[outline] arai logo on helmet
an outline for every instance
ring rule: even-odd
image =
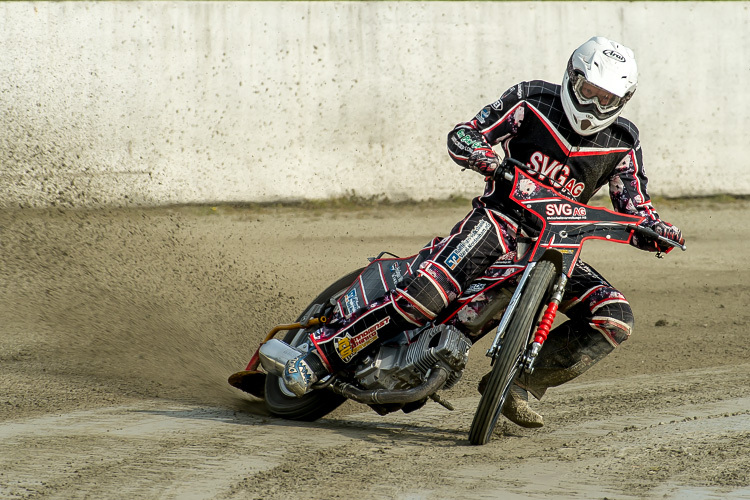
[[[620,62],[625,62],[626,60],[624,56],[613,50],[608,49],[608,50],[603,51],[603,54]]]

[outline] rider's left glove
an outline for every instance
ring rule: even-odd
[[[489,147],[482,147],[474,150],[468,160],[469,168],[486,176],[493,176],[501,162],[493,150]]]
[[[663,237],[684,245],[685,241],[679,228],[667,222],[659,221],[650,228]],[[672,249],[673,247],[657,242],[654,243],[659,251],[666,252]]]

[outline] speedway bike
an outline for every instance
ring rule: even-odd
[[[420,254],[402,259],[385,251],[371,260],[367,266],[349,273],[321,292],[293,323],[280,325],[271,330],[256,351],[245,369],[228,377],[231,385],[263,400],[270,413],[281,418],[310,421],[323,417],[348,399],[368,405],[381,415],[396,411],[411,412],[424,406],[429,398],[450,410],[454,407],[438,393],[458,383],[468,360],[469,349],[478,338],[493,332],[493,340],[487,352],[492,368],[469,430],[469,441],[476,446],[489,442],[515,377],[533,373],[536,359],[551,329],[568,280],[579,257],[583,243],[593,239],[626,244],[637,234],[660,243],[661,247],[686,247],[640,225],[646,218],[579,203],[545,183],[541,173],[518,161],[507,157],[495,174],[495,181],[508,189],[510,202],[506,215],[518,225],[517,249],[495,262],[434,320],[423,327],[407,331],[388,340],[344,369],[320,380],[300,398],[286,388],[280,377],[286,362],[311,349],[309,334],[334,317],[349,315],[394,289],[406,278],[416,272],[421,262]],[[282,340],[275,338],[282,331],[286,332]]]

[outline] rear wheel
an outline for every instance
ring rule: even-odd
[[[301,397],[297,397],[285,387],[284,382],[278,377],[270,374],[266,377],[265,394],[266,406],[272,415],[286,419],[308,421],[314,421],[331,412],[347,399],[328,390],[313,391]],[[305,310],[296,321],[299,321],[306,317],[312,309],[328,303],[332,297],[337,297],[351,285],[363,269],[359,269],[339,279],[320,294]],[[295,347],[307,342],[309,332],[302,329],[288,331],[283,340],[290,345]]]
[[[485,390],[479,404],[470,429],[469,438],[471,444],[478,445],[486,444],[490,440],[511,385],[518,372],[521,359],[526,349],[531,330],[536,324],[545,298],[548,294],[556,274],[555,265],[548,261],[540,261],[530,275],[527,287],[520,299],[515,313],[505,334],[502,347],[495,362]]]

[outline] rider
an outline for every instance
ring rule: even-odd
[[[680,230],[659,218],[649,199],[637,127],[619,115],[636,90],[637,69],[632,50],[604,37],[593,37],[574,51],[569,60],[561,86],[539,80],[523,82],[507,90],[497,101],[484,107],[472,120],[457,125],[448,135],[449,154],[457,164],[486,176],[485,194],[474,199],[470,213],[452,229],[450,235],[427,247],[429,254],[416,271],[395,290],[348,317],[336,318],[309,336],[314,349],[288,362],[282,377],[287,387],[301,397],[319,378],[348,365],[379,342],[430,321],[500,257],[516,250],[517,225],[505,215],[509,189],[491,178],[501,162],[492,147],[501,144],[505,155],[526,163],[538,173],[538,178],[572,199],[585,204],[599,188],[608,183],[612,202],[616,211],[646,217],[644,225],[674,241],[684,242]],[[501,412],[518,426],[542,427],[544,418],[528,406],[528,392],[540,399],[548,387],[557,386],[580,375],[630,336],[633,325],[633,313],[625,297],[588,264],[579,261],[570,277],[560,308],[569,319],[552,331],[539,354],[533,374],[517,378]],[[669,249],[652,240],[634,236],[631,244],[642,249],[665,252]],[[486,375],[478,388],[482,393]]]

